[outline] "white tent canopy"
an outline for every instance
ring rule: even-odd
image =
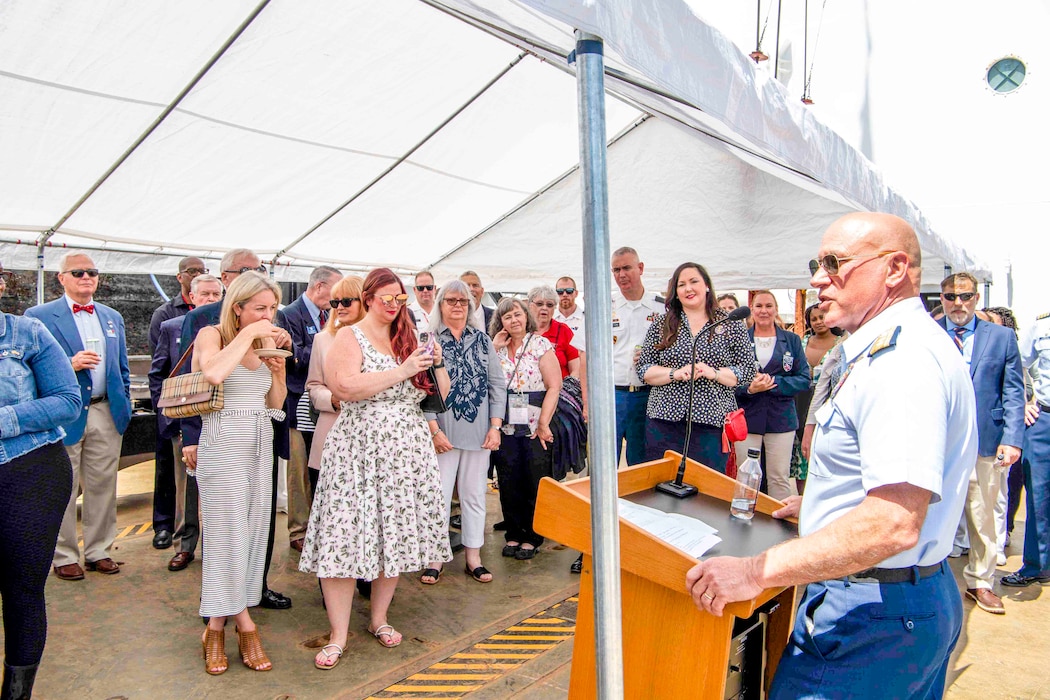
[[[382,3],[341,0],[284,0],[207,2],[10,0],[0,6],[0,253],[6,268],[35,268],[37,239],[49,237],[45,266],[54,270],[62,247],[88,247],[106,271],[171,273],[176,255],[211,256],[242,245],[278,262],[278,278],[299,279],[321,261],[349,269],[388,265],[404,272],[432,266],[440,278],[474,268],[490,289],[519,290],[581,268],[575,80],[568,57],[575,27],[604,37],[606,50],[611,234],[613,246],[634,245],[661,282],[677,263],[691,258],[708,266],[720,288],[805,286],[805,265],[830,219],[854,209],[894,212],[913,222],[920,235],[928,281],[941,279],[944,264],[981,271],[982,265],[932,231],[913,205],[885,185],[875,168],[679,0],[608,0],[597,4],[556,0],[386,0]]]

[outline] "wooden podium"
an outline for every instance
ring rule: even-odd
[[[728,604],[721,618],[697,609],[685,587],[686,573],[698,560],[620,518],[620,545],[625,698],[725,698],[735,619],[749,619],[758,609],[768,609],[763,690],[767,690],[793,626],[795,588],[768,589],[753,600]],[[796,523],[767,517],[783,504],[761,493],[752,522],[732,518],[728,510],[736,481],[689,459],[684,481],[698,487],[700,495],[682,500],[654,491],[655,484],[674,479],[682,456],[669,450],[662,459],[618,471],[618,496],[662,511],[689,514],[717,529],[722,541],[701,558],[725,555],[749,556],[796,535]],[[536,532],[584,553],[569,697],[575,700],[596,697],[594,606],[589,478],[562,484],[546,477],[540,484],[534,522]]]

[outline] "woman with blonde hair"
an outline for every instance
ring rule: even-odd
[[[346,276],[333,285],[331,292],[331,313],[322,332],[315,335],[307,380],[305,386],[312,405],[317,414],[315,431],[308,462],[311,493],[316,491],[324,441],[339,414],[341,403],[333,397],[331,389],[327,385],[324,369],[327,356],[339,329],[355,324],[364,317],[365,309],[361,302],[363,278],[356,276]]]
[[[282,419],[286,391],[284,358],[269,356],[282,329],[272,323],[282,296],[278,286],[258,273],[244,272],[230,285],[222,306],[219,325],[202,328],[194,341],[193,370],[202,372],[207,383],[224,387],[224,408],[203,416],[196,469],[205,552],[203,567],[200,615],[209,619],[203,638],[206,671],[214,676],[225,672],[228,666],[225,650],[224,628],[227,617],[233,617],[243,664],[257,671],[267,671],[273,666],[263,650],[257,629],[247,609],[260,603],[270,520],[273,427],[270,418]]]

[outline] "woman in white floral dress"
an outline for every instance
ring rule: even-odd
[[[300,570],[319,575],[331,629],[330,642],[315,658],[316,667],[329,670],[338,663],[346,644],[355,579],[372,580],[370,631],[384,647],[398,646],[403,636],[387,623],[387,613],[401,572],[418,571],[434,561],[451,561],[438,464],[429,431],[419,406],[425,391],[439,390],[447,396],[449,381],[438,345],[432,355],[417,346],[415,328],[405,308],[407,296],[399,279],[389,269],[379,268],[366,277],[361,298],[367,310],[363,321],[339,331],[326,359],[325,378],[334,398],[343,402],[341,413],[325,440],[319,480],[299,566]],[[439,387],[430,386],[424,370],[434,365]]]

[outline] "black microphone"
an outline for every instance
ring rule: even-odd
[[[694,338],[691,347],[691,369],[689,398],[686,417],[686,431],[681,460],[674,480],[660,483],[655,487],[657,491],[680,498],[695,496],[698,492],[697,487],[683,483],[690,439],[692,423],[691,416],[694,403],[695,387],[695,369],[697,349],[697,343],[701,336],[722,324],[732,321],[741,321],[752,315],[749,307],[743,306],[735,309],[728,313],[726,318],[716,322],[706,324]]]

